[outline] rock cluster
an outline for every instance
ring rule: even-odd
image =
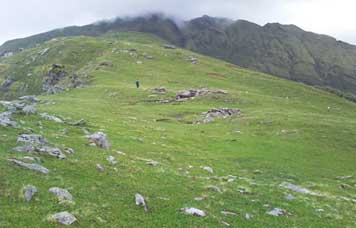
[[[205,88],[201,89],[191,89],[179,91],[176,95],[176,100],[180,101],[190,99],[201,96],[204,96],[212,94],[227,94],[227,92],[223,90],[209,90]]]

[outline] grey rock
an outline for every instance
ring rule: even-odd
[[[68,154],[73,154],[75,152],[73,148],[67,148],[63,151]]]
[[[105,170],[103,166],[99,164],[96,164],[96,169],[99,171],[103,172]]]
[[[31,201],[33,197],[38,191],[36,187],[31,185],[27,185],[29,186],[26,186],[23,190],[24,197],[27,202],[30,202]]]
[[[237,216],[237,213],[228,211],[221,211],[221,215],[222,214],[225,216]]]
[[[26,115],[34,114],[36,113],[36,109],[35,105],[29,105],[25,106],[22,110]]]
[[[287,182],[284,182],[280,184],[280,187],[293,191],[299,193],[311,195],[318,196],[320,195],[316,193],[311,191],[312,190],[307,189],[297,185],[292,184]]]
[[[152,91],[153,93],[164,94],[167,92],[166,88],[162,87],[156,87],[158,88],[154,88]]]
[[[73,215],[68,212],[64,211],[65,212],[62,212],[55,214],[50,217],[54,220],[55,220],[61,224],[66,225],[70,225],[76,222],[77,220]]]
[[[11,120],[12,116],[12,112],[8,111],[7,112],[1,113],[0,116],[0,126],[7,127],[16,127],[17,125],[17,123],[16,122]]]
[[[223,193],[223,192],[219,187],[215,186],[207,186],[206,189],[209,190],[214,191],[219,193]]]
[[[192,215],[200,217],[205,217],[206,215],[206,213],[202,210],[195,208],[190,207],[192,208],[181,208],[180,210],[184,213],[190,215]]]
[[[174,45],[166,44],[163,46],[165,49],[176,49],[176,47]]]
[[[154,166],[158,166],[160,163],[156,161],[150,161],[146,163],[147,165]]]
[[[295,199],[295,197],[293,196],[294,195],[288,194],[284,196],[285,199],[290,201]]]
[[[202,169],[210,173],[214,173],[213,169],[211,167],[205,166],[206,167],[202,167]]]
[[[340,176],[336,177],[336,179],[343,180],[350,179],[354,178],[354,177],[350,175],[351,176]]]
[[[47,142],[43,136],[42,135],[32,134],[23,134],[19,136],[18,135],[17,142],[19,142],[31,144],[46,144]]]
[[[16,147],[12,149],[13,151],[18,152],[23,152],[27,153],[29,152],[33,152],[37,149],[32,145],[26,145],[24,146]]]
[[[50,192],[56,195],[57,197],[60,201],[65,200],[71,201],[73,200],[73,196],[70,194],[68,190],[61,188],[57,187],[53,187],[49,189],[49,193]]]
[[[209,95],[212,94],[227,94],[227,92],[223,90],[209,90],[205,88],[201,89],[191,89],[180,91],[176,94],[176,100],[180,101],[183,100],[191,99],[196,97]]]
[[[208,111],[209,112],[202,113],[202,117],[205,119],[194,122],[197,124],[204,124],[212,122],[217,118],[227,118],[233,116],[240,115],[241,112],[240,109],[230,108],[223,108],[217,109],[215,108]]]
[[[86,121],[83,119],[79,119],[81,120],[71,123],[72,126],[82,126],[86,125]]]
[[[51,115],[50,115],[46,113],[41,113],[40,116],[41,117],[44,119],[48,120],[49,121],[53,121],[57,123],[63,123],[63,120],[58,117]]]
[[[107,138],[106,134],[105,134],[102,132],[97,132],[91,135],[88,135],[87,137],[90,141],[90,143],[94,143],[95,145],[104,149],[110,149],[110,144]]]
[[[23,96],[18,99],[23,100],[28,102],[31,103],[37,103],[41,100],[35,96],[31,95],[32,96]]]
[[[268,215],[275,216],[277,217],[282,216],[286,214],[285,210],[279,208],[276,208],[272,209],[273,210],[267,212]]]
[[[108,162],[113,165],[117,164],[118,162],[115,157],[111,156],[110,155],[107,159]]]
[[[148,207],[146,202],[143,196],[137,193],[136,195],[135,193],[135,201],[136,205],[141,206],[143,207],[146,212],[148,212]]]
[[[41,154],[52,156],[60,159],[65,159],[66,157],[66,155],[58,148],[54,147],[42,146],[44,147],[39,147],[35,149],[35,151]]]
[[[32,170],[40,172],[44,174],[48,174],[49,172],[50,171],[46,168],[40,165],[36,164],[32,164],[23,162],[19,160],[13,159],[9,159],[7,160],[19,166]]]
[[[28,156],[24,156],[22,159],[35,162],[40,163],[42,163],[43,162],[41,158],[37,157]]]

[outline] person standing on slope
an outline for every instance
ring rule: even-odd
[[[136,88],[138,89],[140,86],[140,81],[138,80],[136,80]]]

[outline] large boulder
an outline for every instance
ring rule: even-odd
[[[91,144],[92,143],[96,145],[96,146],[105,149],[110,149],[110,144],[105,133],[101,132],[97,132],[95,133],[87,136]]]

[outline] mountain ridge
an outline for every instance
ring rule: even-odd
[[[189,49],[196,52],[224,60],[237,65],[280,77],[324,88],[330,88],[348,93],[356,94],[356,46],[337,40],[330,36],[307,32],[294,25],[284,25],[277,23],[268,23],[263,26],[244,20],[233,21],[228,19],[211,17],[206,15],[180,24],[169,18],[154,14],[150,16],[144,16],[127,19],[118,18],[112,21],[100,22],[83,26],[73,26],[54,30],[26,38],[9,41],[0,47],[0,55],[31,47],[57,37],[76,36],[82,35],[91,36],[98,36],[109,32],[118,31],[124,32],[129,31],[135,31],[153,34],[180,47]]]

